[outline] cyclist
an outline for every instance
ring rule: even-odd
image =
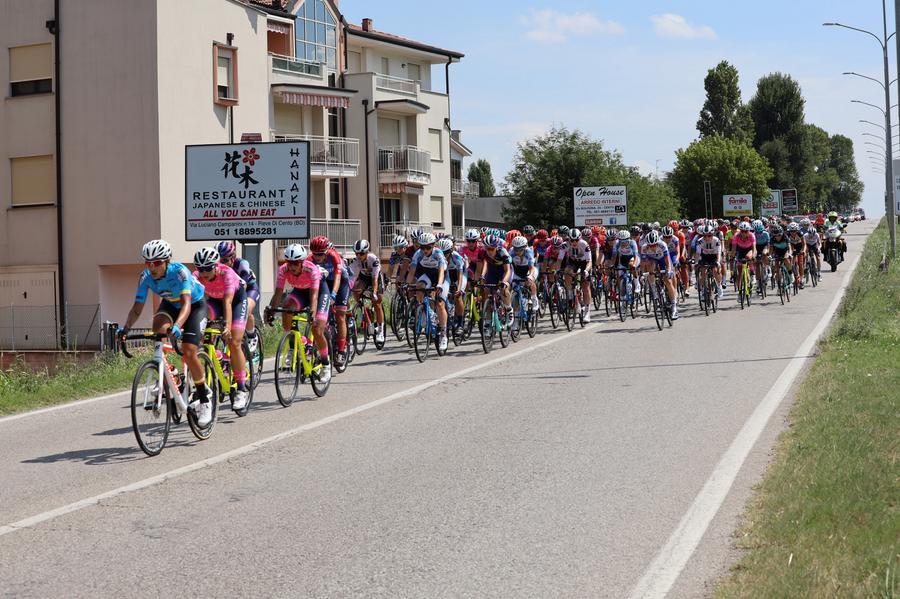
[[[716,282],[718,299],[724,298],[723,277],[720,266],[723,258],[722,242],[717,235],[716,227],[712,225],[706,225],[702,232],[702,237],[697,245],[697,252],[699,257],[698,264],[698,283],[700,283],[700,269],[704,267],[709,267],[713,268],[714,275]]]
[[[525,225],[522,229],[522,235],[526,238],[529,247],[533,247],[533,245],[536,235],[536,230],[534,226],[530,225]]]
[[[528,310],[538,305],[536,282],[538,272],[532,248],[528,246],[527,238],[523,236],[512,238],[511,256],[512,264],[512,281],[523,281],[530,293]]]
[[[364,239],[360,239],[354,245],[355,260],[350,266],[351,289],[355,300],[359,302],[362,294],[367,290],[371,290],[373,307],[375,314],[375,341],[383,344],[385,335],[384,328],[384,312],[382,304],[383,291],[381,277],[381,264],[379,259],[371,250],[369,242]]]
[[[350,290],[346,265],[343,259],[326,236],[315,236],[311,241],[309,250],[314,263],[325,269],[327,274],[325,278],[330,288],[330,296],[333,302],[333,307],[337,329],[337,341],[336,364],[339,370],[346,358],[347,335],[346,314],[348,310]]]
[[[560,270],[565,259],[566,250],[562,238],[558,236],[554,236],[549,239],[549,242],[544,254],[539,260],[541,267],[541,274],[545,274],[549,285],[553,285],[556,280],[556,271]]]
[[[392,252],[389,258],[388,266],[389,268],[389,278],[395,282],[405,280],[408,268],[411,261],[406,254],[406,250],[409,245],[408,240],[403,235],[398,235],[394,237],[392,244]]]
[[[574,296],[573,283],[577,273],[581,271],[582,306],[578,307],[584,315],[584,322],[590,322],[590,305],[592,301],[590,279],[592,268],[592,258],[590,245],[588,241],[582,238],[582,234],[576,227],[569,231],[569,244],[565,269],[565,285],[570,298]]]
[[[205,428],[212,420],[212,410],[205,381],[205,374],[198,355],[207,319],[207,309],[204,287],[191,276],[190,270],[182,264],[171,262],[172,252],[170,245],[165,240],[151,240],[144,245],[141,253],[146,265],[139,280],[134,303],[123,326],[117,330],[117,337],[124,337],[139,317],[145,305],[149,291],[153,291],[162,300],[153,318],[153,330],[157,333],[171,332],[172,336],[182,340],[183,359],[189,371],[195,386],[194,397],[188,408],[195,410],[198,425]]]
[[[483,280],[486,285],[499,285],[499,292],[507,312],[508,324],[511,324],[512,317],[511,296],[509,292],[509,288],[512,271],[512,259],[509,253],[503,246],[503,239],[496,235],[488,235],[484,241],[484,253],[479,274],[479,280]],[[482,302],[486,299],[488,290],[483,288],[481,296]]]
[[[479,271],[479,267],[483,250],[480,241],[480,235],[476,229],[469,229],[465,234],[465,245],[461,248],[459,253],[467,261],[467,277],[474,281],[478,281]]]
[[[685,290],[685,295],[687,295],[687,286],[681,278],[681,264],[683,261],[684,246],[681,240],[683,235],[679,238],[680,231],[676,231],[671,223],[662,228],[661,235],[668,249],[673,270],[675,274],[676,280],[681,280]],[[677,225],[678,221],[671,221]]]
[[[545,229],[539,229],[536,234],[532,246],[535,256],[536,262],[539,266],[542,262],[546,251],[550,244],[549,235]]]
[[[774,261],[773,270],[779,280],[780,284],[784,284],[781,280],[781,263],[788,261],[792,259],[792,252],[791,245],[784,234],[783,228],[779,225],[774,225],[771,232],[770,247],[770,253]]]
[[[438,346],[441,351],[445,351],[447,347],[446,327],[447,323],[447,313],[445,305],[449,289],[449,282],[445,276],[448,265],[444,253],[435,250],[436,236],[431,233],[423,233],[419,238],[419,248],[413,257],[412,263],[408,280],[410,284],[417,282],[425,287],[429,287],[438,292],[434,306],[438,316]],[[419,303],[423,301],[424,294],[421,290],[416,292]]]
[[[731,238],[732,250],[735,262],[733,272],[736,282],[741,273],[741,264],[748,263],[752,275],[754,271],[755,265],[754,261],[756,244],[756,237],[749,222],[741,221],[738,226],[738,232]],[[751,275],[749,285],[749,290],[753,290],[753,278]]]
[[[627,269],[631,272],[635,293],[640,293],[640,284],[636,275],[635,277],[636,270],[640,265],[640,252],[632,233],[623,229],[618,232],[618,239],[615,244],[613,250],[613,254],[614,260],[618,267]]]
[[[325,335],[331,298],[325,270],[312,261],[308,249],[300,244],[291,244],[285,250],[285,263],[280,266],[277,272],[274,294],[264,314],[266,320],[270,325],[275,318],[269,310],[281,305],[284,298],[284,306],[298,310],[308,308],[313,312],[314,320],[312,327],[313,338],[319,352],[322,369],[318,375],[323,384],[331,379],[331,368],[327,340]],[[291,313],[282,313],[282,328],[286,332],[291,330],[292,318]],[[286,283],[291,285],[292,291],[284,297],[284,288]],[[292,363],[292,355],[289,354],[287,364]],[[290,348],[294,351],[303,351],[303,348]],[[276,365],[279,369],[285,365]]]
[[[804,288],[804,277],[806,252],[806,245],[798,223],[792,222],[788,227],[787,239],[791,246],[795,267],[794,271],[795,277],[795,282],[801,289]]]
[[[815,256],[816,260],[816,271],[818,276],[818,280],[821,280],[821,253],[820,249],[821,243],[821,237],[815,227],[809,227],[803,236],[806,247],[807,254]]]
[[[222,241],[217,244],[216,249],[219,254],[221,263],[232,268],[243,281],[248,304],[247,328],[246,333],[249,349],[251,354],[255,351],[258,340],[258,333],[256,327],[254,312],[260,300],[260,292],[257,278],[248,261],[237,256],[235,244],[231,241]]]
[[[676,290],[674,284],[674,269],[669,246],[654,228],[646,234],[645,244],[641,249],[641,256],[646,259],[642,262],[642,271],[648,275],[648,282],[652,291],[657,273],[664,278],[664,284],[669,301],[673,320],[678,319]],[[666,227],[670,233],[674,233],[670,227]]]
[[[246,360],[241,346],[248,319],[249,304],[243,281],[232,268],[220,262],[221,257],[216,248],[208,247],[195,252],[194,263],[196,270],[193,275],[205,289],[208,314],[211,320],[224,319],[224,327],[221,337],[228,344],[233,377],[238,387],[232,408],[237,411],[245,407],[249,393],[246,386]]]
[[[447,278],[449,281],[449,296],[453,297],[454,303],[455,313],[453,328],[457,327],[461,324],[464,311],[464,305],[463,298],[466,291],[468,276],[468,272],[466,264],[466,259],[455,249],[454,244],[449,238],[443,238],[436,243],[438,248],[443,254],[447,261]]]
[[[764,224],[761,220],[756,220],[752,223],[754,231],[756,255],[762,257],[763,268],[764,267],[768,266],[769,259],[768,252],[768,247],[770,240],[770,236]]]

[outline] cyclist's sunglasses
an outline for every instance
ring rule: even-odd
[[[151,267],[158,267],[166,263],[165,262],[164,260],[155,260],[153,261],[145,261],[146,266]]]
[[[323,251],[325,252],[312,252],[312,255],[316,257],[322,257],[326,255],[327,253],[327,251]]]
[[[288,260],[286,261],[289,266],[294,266],[302,264],[302,261],[300,260]]]
[[[199,267],[196,269],[200,272],[205,273],[213,271],[215,268],[214,264],[213,266]]]
[[[355,252],[355,255],[358,256],[367,256],[368,254],[368,252]]]

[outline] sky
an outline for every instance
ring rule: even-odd
[[[835,27],[823,27],[823,22],[838,22],[878,33],[882,31],[881,3],[876,0],[757,0],[753,2],[631,0],[539,3],[506,0],[441,2],[341,0],[340,9],[351,24],[372,17],[374,28],[464,53],[466,58],[451,67],[451,112],[453,129],[461,129],[463,142],[474,152],[473,158],[487,158],[498,183],[505,177],[516,151],[517,143],[559,125],[582,131],[622,154],[625,164],[637,166],[644,174],[663,173],[674,166],[675,152],[697,139],[696,122],[706,95],[702,84],[708,70],[724,59],[738,68],[744,102],[752,98],[758,78],[774,71],[788,74],[798,81],[806,99],[806,121],[853,139],[859,173],[866,186],[862,205],[869,216],[883,215],[885,180],[873,152],[883,156],[882,128],[858,122],[862,119],[883,124],[884,116],[874,108],[849,102],[855,99],[884,107],[884,90],[876,83],[841,73],[851,70],[883,81],[882,47],[868,35]],[[890,40],[891,79],[897,77],[896,44]],[[892,2],[888,2],[888,33],[894,32]],[[892,105],[898,92],[893,84]]]

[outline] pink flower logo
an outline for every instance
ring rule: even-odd
[[[249,150],[243,150],[243,157],[242,162],[246,164],[249,163],[250,166],[254,166],[256,161],[261,159],[254,147]]]

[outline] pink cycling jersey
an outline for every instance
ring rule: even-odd
[[[756,244],[756,236],[752,233],[740,233],[733,236],[731,240],[732,246],[744,250],[750,250],[754,248]]]
[[[230,267],[223,264],[217,264],[215,268],[215,276],[210,281],[200,277],[196,271],[193,274],[194,278],[198,280],[205,290],[206,296],[215,299],[222,299],[226,296],[235,294],[243,282],[234,270]]]
[[[321,280],[323,276],[323,270],[310,259],[308,257],[302,264],[301,270],[299,274],[295,275],[289,272],[287,263],[282,264],[278,269],[275,288],[277,289],[284,289],[286,283],[290,284],[294,289],[318,289]]]
[[[478,243],[473,250],[468,244],[464,244],[459,248],[458,253],[467,260],[467,264],[472,268],[481,258],[482,247]]]

